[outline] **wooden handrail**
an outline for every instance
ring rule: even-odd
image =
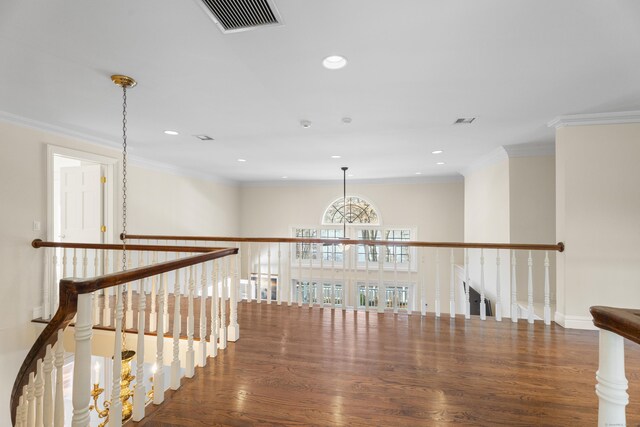
[[[347,245],[360,245],[381,246],[431,247],[489,249],[545,250],[563,252],[565,248],[564,243],[550,244],[475,243],[453,242],[435,242],[413,241],[369,240],[343,239],[294,238],[250,237],[190,236],[164,235],[143,235],[127,234],[126,239],[148,240],[203,241],[232,242],[281,243],[320,243],[326,245],[344,244]],[[121,240],[125,237],[121,234]]]
[[[223,248],[208,247],[188,246],[154,245],[132,244],[126,244],[126,250],[139,251],[172,252],[181,252],[204,253]],[[32,247],[37,248],[49,247],[62,248],[85,249],[123,250],[123,244],[104,244],[86,243],[64,242],[55,242],[43,241],[40,239],[34,239],[32,242]]]
[[[69,278],[60,280],[59,293],[60,297],[58,310],[32,346],[19,371],[12,390],[10,403],[12,423],[15,424],[19,396],[23,386],[27,384],[29,373],[34,371],[38,360],[44,357],[47,346],[55,344],[58,330],[66,328],[76,314],[77,308],[78,295],[112,287],[201,263],[238,253],[238,248],[221,249],[217,248],[197,248],[206,249],[205,253],[152,265],[86,279]],[[127,245],[127,248],[132,249],[134,245]],[[169,250],[175,250],[175,246],[168,248],[174,248]]]
[[[607,330],[630,340],[640,345],[640,309],[630,309],[601,306],[592,306],[589,311],[593,317],[593,321],[594,325],[601,329]]]

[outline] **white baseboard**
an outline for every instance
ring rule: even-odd
[[[35,307],[32,312],[32,319],[35,319],[42,318],[42,306],[38,306],[40,307]]]
[[[561,326],[568,329],[595,330],[599,330],[593,323],[591,316],[579,316],[565,315],[559,312],[555,312],[555,322]]]

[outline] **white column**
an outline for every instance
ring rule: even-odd
[[[192,378],[195,373],[195,367],[194,334],[195,325],[194,312],[194,293],[195,289],[194,266],[189,267],[188,296],[188,307],[187,330],[187,344],[186,361],[185,376],[188,378]]]
[[[145,335],[146,297],[144,286],[144,281],[147,279],[138,280],[138,323],[136,365],[136,384],[134,389],[133,404],[133,420],[137,422],[144,418],[145,414],[145,410],[146,390],[144,386],[144,365]]]
[[[180,293],[180,270],[176,270],[175,273],[174,296],[174,305],[173,328],[172,338],[173,340],[173,354],[171,366],[171,382],[170,386],[172,390],[177,390],[180,386],[180,381],[181,377],[180,372],[179,345],[181,326],[180,303],[181,296]]]
[[[456,311],[455,302],[455,260],[453,247],[450,252],[450,293],[449,297],[450,303],[450,317],[455,318]]]
[[[500,265],[501,261],[500,256],[500,250],[496,248],[496,292],[495,317],[496,321],[502,321],[502,312],[501,295],[500,272]]]
[[[480,263],[481,270],[480,283],[480,312],[481,320],[486,320],[486,315],[485,292],[485,287],[484,264],[484,250],[485,249],[481,248]]]
[[[206,365],[207,359],[206,321],[206,303],[208,295],[207,284],[207,279],[206,262],[201,265],[200,307],[199,328],[199,335],[198,356],[196,362],[198,366],[202,367]]]
[[[43,424],[47,427],[53,425],[53,390],[52,375],[54,358],[51,344],[47,345],[45,354],[43,371],[44,375],[44,386],[43,409]]]
[[[533,294],[533,282],[532,267],[533,263],[532,258],[532,251],[529,251],[528,256],[528,323],[532,324],[534,323],[534,319],[535,313],[534,315]]]
[[[544,266],[545,272],[544,295],[544,321],[545,325],[550,325],[551,321],[550,296],[550,291],[549,268],[550,264],[548,255],[548,251],[545,251],[545,255]]]
[[[223,279],[222,282],[220,300],[220,312],[219,347],[221,349],[225,349],[227,345],[227,336],[226,313],[226,309],[227,291],[229,271],[229,257],[225,257],[223,261],[224,269],[222,276]]]
[[[236,342],[239,338],[239,326],[237,320],[237,292],[239,283],[238,264],[239,266],[238,256],[236,255],[232,257],[233,259],[233,263],[231,267],[230,274],[230,321],[227,328],[228,334],[227,341]],[[269,285],[270,287],[270,280]]]
[[[120,398],[121,386],[119,371],[121,373],[122,349],[122,331],[124,307],[123,304],[124,289],[122,284],[116,287],[116,312],[114,321],[115,327],[114,349],[113,358],[111,398],[110,413],[108,427],[122,427],[122,403]],[[87,390],[87,396],[89,396],[89,390]],[[114,263],[117,261],[114,258]]]
[[[87,427],[90,421],[89,412],[91,384],[91,348],[92,326],[92,317],[91,294],[79,294],[77,304],[77,320],[75,324],[75,349],[73,383],[73,408],[72,427]]]
[[[54,427],[64,427],[65,421],[64,406],[63,383],[64,348],[63,343],[63,329],[59,329],[58,334],[57,341],[55,345],[55,354],[54,363],[56,370],[55,400],[54,417]]]
[[[628,404],[628,395],[626,391],[628,387],[628,383],[625,376],[624,363],[624,339],[620,336],[614,333],[604,330],[600,330],[599,347],[599,368],[596,374],[596,393],[599,399],[598,426],[602,427],[609,426],[626,426],[625,406]]]
[[[153,402],[156,406],[164,402],[164,397],[164,327],[165,324],[163,307],[165,300],[164,289],[166,289],[167,273],[164,273],[161,277],[161,283],[158,289],[158,303],[159,309],[157,313],[158,320],[157,320],[156,343],[156,365],[157,369],[153,378],[154,385]]]
[[[218,332],[219,328],[218,309],[218,260],[212,260],[212,285],[211,308],[211,312],[210,329],[211,329],[209,341],[209,357],[217,357],[218,341]],[[251,299],[251,294],[249,294],[249,299]],[[249,285],[250,283],[250,276],[249,278]]]
[[[512,322],[518,322],[518,315],[517,292],[516,269],[516,261],[515,250],[511,250],[511,296],[511,316]]]

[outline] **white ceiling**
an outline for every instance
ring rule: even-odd
[[[132,156],[239,181],[280,180],[284,174],[292,180],[341,179],[340,166],[348,165],[355,179],[378,179],[455,174],[500,145],[553,142],[554,131],[545,125],[557,115],[640,109],[640,1],[587,0],[437,0],[274,0],[284,21],[283,26],[223,35],[194,0],[122,0],[100,1],[74,0],[3,0],[0,4],[0,111],[118,144],[120,135],[121,93],[108,78],[113,73],[129,74],[140,82],[129,94],[129,133]],[[321,67],[321,59],[330,54],[343,54],[350,61],[345,69],[332,72]],[[478,116],[473,125],[451,126],[456,117]],[[216,141],[199,142],[193,134],[210,134]],[[299,123],[303,118],[313,122],[311,129],[303,129]],[[179,130],[180,136],[164,135],[165,128]],[[349,126],[340,122],[343,115],[354,118]],[[440,156],[430,154],[436,148],[446,151]],[[343,155],[341,160],[330,159],[333,154]]]

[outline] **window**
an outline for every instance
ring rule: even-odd
[[[310,259],[317,259],[317,245],[312,243],[296,243],[295,259],[309,260]],[[317,238],[317,229],[311,229],[295,228],[295,237],[300,238]]]
[[[382,250],[383,262],[390,264],[399,264],[408,263],[410,258],[409,254],[410,248],[406,246],[385,246],[383,247],[371,245],[367,246],[363,245],[358,245],[357,259],[359,264],[365,263],[368,257],[368,261],[378,263],[378,252]],[[411,231],[407,229],[390,229],[386,230],[364,229],[359,230],[358,239],[365,240],[380,240],[403,241],[407,241],[411,240]]]
[[[343,258],[344,254],[342,245],[323,245],[322,252],[323,260],[331,262],[343,262]],[[344,238],[343,229],[320,229],[320,237],[324,239],[337,239]]]
[[[327,262],[329,266],[332,262],[342,263],[344,255],[342,245],[323,245],[319,243],[296,243],[295,256],[295,260],[310,260],[320,263],[320,252],[322,255],[322,261]],[[295,228],[295,237],[304,238],[340,239],[344,237],[343,229],[326,229],[304,228]]]

